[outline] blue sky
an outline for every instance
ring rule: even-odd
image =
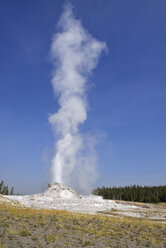
[[[107,0],[73,0],[74,12],[77,18],[81,19],[83,26],[96,38],[107,43],[109,52],[102,55],[98,66],[89,79],[88,100],[89,104],[88,119],[81,128],[81,132],[86,132],[96,135],[98,142],[96,148],[98,155],[98,168],[100,176],[96,186],[128,185],[132,184],[149,185],[155,185],[166,184],[166,134],[165,130],[166,122],[166,72],[165,68],[166,60],[166,34],[165,30],[166,22],[165,10],[166,6],[166,1],[120,0],[115,1]],[[8,0],[1,2],[0,17],[0,100],[0,180],[4,179],[10,186],[14,186],[16,191],[22,193],[38,192],[44,188],[48,181],[49,162],[54,144],[54,137],[48,119],[49,114],[55,112],[58,108],[57,100],[54,95],[50,81],[52,66],[49,54],[52,36],[56,31],[56,25],[62,12],[64,1],[60,0],[41,0],[11,1]]]

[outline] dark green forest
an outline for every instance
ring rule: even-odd
[[[0,194],[7,195],[13,195],[14,193],[14,187],[11,187],[11,189],[9,189],[8,185],[5,185],[3,179],[0,183]]]
[[[147,186],[131,185],[133,186],[117,187],[104,187],[104,186],[100,188],[94,189],[92,193],[96,195],[103,196],[104,199],[120,200],[129,201],[140,202],[149,203],[153,203],[166,202],[166,185],[162,186]]]

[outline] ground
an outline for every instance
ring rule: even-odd
[[[0,247],[19,248],[19,247],[42,248],[48,247],[49,248],[65,248],[70,247],[74,248],[83,247],[107,248],[122,247],[154,247],[159,248],[161,247],[166,248],[166,225],[165,221],[162,222],[157,219],[152,221],[142,218],[125,217],[122,213],[120,214],[113,210],[107,211],[107,213],[103,212],[97,215],[89,214],[73,213],[65,211],[55,210],[50,210],[26,208],[16,202],[6,199],[0,195]]]

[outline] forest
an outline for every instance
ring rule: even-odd
[[[148,186],[130,185],[132,186],[118,187],[104,187],[104,186],[100,188],[94,189],[92,193],[96,195],[103,196],[104,199],[120,200],[129,201],[140,202],[149,203],[153,203],[166,202],[166,185],[162,186]]]

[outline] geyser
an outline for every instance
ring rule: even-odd
[[[52,81],[53,88],[58,100],[60,109],[49,117],[49,122],[51,123],[56,135],[56,140],[54,154],[52,161],[51,170],[52,182],[64,183],[72,187],[77,186],[77,189],[84,191],[88,191],[96,179],[96,163],[95,152],[93,146],[93,140],[79,132],[79,126],[84,123],[87,118],[87,101],[86,94],[88,74],[96,67],[101,51],[106,48],[106,44],[95,39],[84,29],[80,21],[75,18],[70,4],[67,4],[61,17],[58,24],[59,31],[53,36],[51,47],[51,54],[54,66]]]

